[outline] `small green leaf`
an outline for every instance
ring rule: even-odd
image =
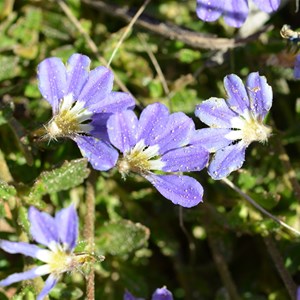
[[[83,296],[83,291],[76,287],[70,287],[63,283],[59,283],[51,290],[50,295],[55,299],[67,299],[65,300],[71,299],[73,300],[78,299]]]
[[[238,183],[241,188],[246,189],[251,189],[255,187],[256,183],[256,178],[246,171],[242,173],[241,172],[238,179]]]
[[[184,63],[191,63],[195,60],[199,59],[201,56],[199,51],[197,51],[190,49],[181,49],[179,52],[179,60]]]
[[[27,200],[30,202],[35,202],[39,200],[43,195],[57,192],[69,189],[78,185],[82,183],[87,176],[89,175],[90,171],[87,167],[87,159],[78,159],[69,162],[65,162],[60,168],[55,169],[51,171],[46,171],[40,174],[34,185],[31,190],[29,196]]]
[[[19,58],[15,56],[6,56],[0,55],[0,81],[1,81],[19,76],[21,69],[19,65]]]
[[[16,189],[12,186],[3,181],[0,180],[0,199],[6,200],[15,195],[16,195]]]
[[[119,221],[115,221],[107,223],[98,230],[97,235],[99,237],[96,242],[98,249],[105,254],[107,253],[113,255],[122,255],[127,254],[131,252],[144,246],[149,238],[150,232],[148,228],[144,226],[139,223],[134,223],[128,220],[124,220]]]
[[[6,123],[7,123],[7,121],[11,118],[13,114],[13,110],[11,106],[9,105],[1,105],[0,110],[0,125],[2,125]]]
[[[19,208],[18,213],[18,224],[23,228],[24,232],[25,230],[28,234],[30,230],[30,224],[27,216],[28,214],[27,209],[23,206]]]

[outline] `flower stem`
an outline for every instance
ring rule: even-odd
[[[86,212],[84,230],[84,237],[88,243],[89,251],[94,252],[94,235],[95,227],[94,229],[95,211],[95,189],[96,179],[95,172],[92,171],[87,181],[86,186]],[[94,285],[95,278],[94,267],[91,263],[89,273],[87,276],[87,287],[86,285],[87,300],[95,300],[95,283]]]
[[[297,235],[300,235],[300,232],[294,228],[290,226],[273,215],[262,207],[257,203],[251,197],[246,194],[236,186],[235,186],[233,182],[226,178],[223,178],[222,181],[227,185],[234,190],[240,195],[247,201],[260,211],[263,214],[274,220],[275,222],[284,227],[290,231]]]
[[[239,295],[235,284],[233,280],[230,272],[224,257],[219,249],[220,249],[220,241],[216,240],[214,237],[214,235],[208,232],[207,236],[209,245],[212,252],[213,258],[220,276],[224,285],[225,286],[230,297],[230,299],[235,300],[241,300],[240,296]]]
[[[264,236],[264,241],[270,255],[274,263],[279,274],[283,281],[290,296],[292,300],[295,299],[296,295],[297,286],[296,285],[286,268],[285,268],[283,259],[280,253],[277,248],[275,243],[272,237],[270,236],[266,236],[265,238]]]
[[[127,26],[123,34],[117,44],[107,64],[107,67],[109,67],[115,55],[126,37],[128,33],[141,14],[142,14],[150,0],[146,0],[140,8]]]

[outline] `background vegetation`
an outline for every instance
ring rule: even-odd
[[[52,213],[72,202],[77,202],[81,225],[80,245],[86,250],[84,225],[87,213],[86,204],[93,193],[96,206],[95,223],[95,247],[97,255],[105,255],[106,259],[95,264],[95,299],[122,299],[125,288],[137,296],[149,299],[155,288],[165,285],[174,293],[174,299],[230,299],[281,300],[290,299],[300,281],[300,238],[262,214],[237,193],[220,181],[211,180],[205,170],[195,176],[203,185],[205,190],[204,203],[190,209],[183,209],[166,200],[147,182],[137,176],[131,176],[124,182],[117,172],[91,172],[74,142],[67,140],[52,142],[41,140],[39,130],[51,117],[51,108],[42,98],[37,87],[36,68],[39,62],[50,56],[57,56],[65,61],[72,53],[83,53],[91,58],[93,68],[109,60],[128,23],[126,19],[133,15],[141,5],[141,1],[97,1],[97,7],[89,0],[46,1],[38,0],[1,0],[0,6],[0,238],[21,241],[28,241],[27,208],[31,205]],[[194,106],[211,97],[225,97],[222,80],[226,74],[234,73],[245,79],[249,72],[258,71],[266,77],[274,92],[274,102],[268,120],[273,129],[273,135],[266,145],[255,143],[248,148],[243,169],[231,174],[230,180],[272,214],[300,231],[300,188],[298,182],[300,178],[300,83],[293,79],[293,66],[295,58],[295,45],[291,52],[278,32],[285,23],[296,29],[299,24],[299,12],[295,13],[295,1],[288,2],[263,25],[255,27],[256,21],[251,24],[253,32],[249,34],[229,27],[222,20],[212,23],[203,23],[195,15],[196,1],[153,0],[147,6],[140,20],[135,24],[112,61],[111,67],[117,77],[115,90],[125,85],[137,100],[137,112],[147,105],[158,101],[167,105],[171,111],[182,111],[194,118]],[[67,274],[50,294],[50,299],[85,299],[85,277],[92,266],[88,265],[80,272]],[[29,258],[0,252],[0,279],[33,263]],[[14,285],[0,291],[1,299],[34,299],[34,286],[28,283]],[[191,36],[180,34],[180,27],[194,32]],[[170,40],[164,32],[165,27],[170,37],[175,32]],[[195,119],[198,128],[204,125]],[[34,285],[41,285],[39,278]]]

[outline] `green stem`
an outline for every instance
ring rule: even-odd
[[[94,253],[94,235],[95,229],[94,225],[95,217],[95,188],[96,180],[95,173],[92,171],[87,181],[86,186],[86,212],[84,230],[84,237],[88,243],[88,247],[90,252]],[[89,273],[87,277],[87,284],[86,288],[87,296],[87,300],[95,300],[95,283],[94,285],[95,279],[94,266],[91,264]]]
[[[296,299],[296,293],[297,287],[289,273],[286,268],[285,268],[283,259],[280,253],[277,248],[275,243],[272,237],[267,235],[264,239],[265,244],[278,272],[285,285],[288,292],[292,300]]]
[[[220,244],[219,243],[214,237],[214,235],[209,232],[207,233],[208,241],[210,248],[212,252],[213,258],[220,276],[225,287],[228,292],[229,296],[230,299],[235,300],[241,300],[240,296],[239,295],[235,284],[231,276],[231,274],[228,267],[223,255],[219,249]]]
[[[274,220],[275,222],[284,227],[290,231],[297,235],[300,235],[300,232],[294,228],[290,226],[273,215],[262,207],[257,203],[251,197],[246,194],[236,186],[235,186],[233,182],[226,178],[223,178],[222,181],[227,185],[234,190],[239,194],[247,201],[255,207],[263,214]]]

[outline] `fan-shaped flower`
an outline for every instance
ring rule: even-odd
[[[139,120],[133,112],[129,110],[116,114],[112,115],[107,122],[108,129],[108,133],[111,143],[123,153],[123,156],[118,159],[117,168],[124,177],[130,172],[138,173],[151,182],[162,195],[174,203],[186,207],[191,207],[196,205],[202,201],[203,189],[199,182],[193,178],[183,175],[174,174],[174,172],[183,172],[198,171],[205,167],[208,160],[208,152],[200,145],[189,145],[191,137],[195,132],[193,120],[181,112],[170,114],[167,108],[163,104],[155,103],[145,108],[141,114]],[[165,175],[166,172],[173,173]],[[158,171],[158,174],[152,171]]]
[[[156,289],[152,296],[151,300],[173,300],[173,296],[171,292],[165,287],[160,288]],[[142,298],[137,298],[133,296],[130,292],[126,291],[124,295],[123,300],[145,300]]]
[[[225,21],[229,26],[236,27],[241,27],[245,21],[249,13],[248,0],[197,0],[197,5],[196,12],[198,16],[201,20],[209,22],[216,21],[219,17],[223,15]],[[280,4],[280,0],[253,0],[257,7],[268,14],[277,10]]]
[[[58,58],[54,57],[46,59],[39,64],[38,69],[38,78],[40,91],[44,98],[52,105],[53,117],[45,127],[47,131],[47,137],[51,139],[56,139],[60,137],[67,137],[72,139],[76,142],[82,153],[90,162],[95,169],[100,170],[105,170],[109,169],[115,165],[117,157],[117,151],[112,148],[108,141],[106,127],[106,121],[111,114],[134,106],[134,100],[129,94],[121,92],[112,92],[113,82],[113,74],[108,68],[101,66],[89,72],[90,60],[87,56],[79,54],[73,54],[69,59],[66,65]]]
[[[36,300],[42,300],[57,283],[61,275],[65,272],[71,271],[78,267],[88,260],[90,260],[90,254],[74,254],[73,251],[76,245],[78,234],[78,218],[74,205],[68,207],[58,212],[54,218],[48,214],[43,212],[39,212],[35,207],[29,207],[28,217],[31,225],[30,230],[32,236],[36,242],[49,248],[49,250],[36,245],[22,242],[13,242],[5,240],[0,240],[0,248],[9,253],[14,254],[18,253],[35,258],[45,263],[42,265],[21,273],[15,273],[0,281],[0,288],[17,282],[34,278],[43,275],[50,274],[47,279],[44,287],[38,296]]]
[[[195,114],[203,122],[211,127],[198,130],[190,143],[199,143],[209,151],[215,153],[208,168],[208,172],[213,179],[220,179],[227,176],[233,171],[239,169],[242,165],[245,159],[245,149],[254,141],[266,142],[271,133],[271,129],[263,123],[267,114],[271,107],[272,103],[272,88],[268,85],[265,77],[256,72],[249,74],[245,87],[242,81],[238,76],[233,74],[229,75],[224,78],[224,84],[228,97],[227,101],[219,98],[211,98],[203,102],[196,107]]]

